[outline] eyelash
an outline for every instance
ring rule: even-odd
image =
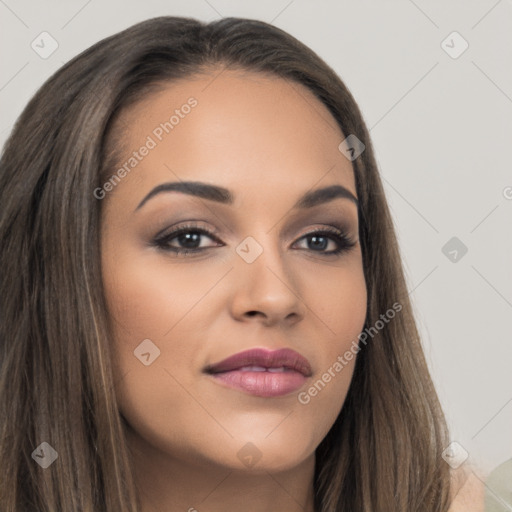
[[[205,229],[192,224],[181,227],[172,232],[155,239],[153,244],[160,249],[173,252],[178,256],[186,257],[190,254],[197,254],[213,247],[190,249],[184,249],[170,246],[169,242],[183,234],[192,233],[197,233],[208,237],[217,242],[222,243],[218,240],[216,232],[211,232]],[[338,248],[334,250],[326,252],[320,251],[313,251],[325,256],[337,256],[349,250],[357,244],[338,228],[325,227],[316,229],[302,236],[299,240],[310,237],[315,236],[319,237],[324,236],[333,240],[338,244]]]

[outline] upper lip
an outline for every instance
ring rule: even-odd
[[[277,368],[284,367],[301,373],[308,378],[312,373],[311,365],[308,360],[296,351],[287,348],[276,350],[271,350],[259,348],[254,348],[233,355],[217,363],[207,366],[204,371],[212,374],[236,370],[248,366],[260,366],[266,368]]]

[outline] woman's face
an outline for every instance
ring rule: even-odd
[[[116,129],[124,131],[125,153],[115,170],[118,178],[105,186],[102,207],[102,270],[110,317],[113,321],[116,387],[119,410],[131,428],[130,438],[141,453],[165,455],[176,462],[254,471],[288,469],[313,459],[314,451],[333,424],[345,400],[356,360],[343,355],[354,347],[366,316],[366,289],[359,241],[355,183],[351,162],[337,149],[344,137],[329,111],[303,86],[252,72],[218,71],[174,83],[126,111]],[[202,195],[156,187],[185,182],[203,183]],[[337,194],[317,195],[299,204],[304,195],[336,185]],[[224,364],[218,363],[245,352]],[[188,225],[180,235],[174,232]]]

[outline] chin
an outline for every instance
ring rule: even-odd
[[[306,462],[314,453],[317,445],[312,442],[297,442],[298,435],[287,434],[286,436],[277,436],[273,439],[253,436],[247,436],[230,441],[230,447],[225,449],[224,457],[229,450],[233,456],[224,460],[222,465],[226,465],[230,470],[247,472],[254,475],[259,474],[283,472],[296,467]]]

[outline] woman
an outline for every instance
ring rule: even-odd
[[[1,510],[124,511],[186,510],[389,511],[446,511],[457,492],[442,454],[449,443],[446,424],[428,371],[413,318],[392,223],[367,130],[354,99],[335,73],[312,51],[286,33],[263,22],[231,18],[207,24],[186,18],[162,17],[146,21],[99,42],[64,66],[42,86],[20,117],[2,155],[0,180],[2,297],[1,376],[2,433],[0,449],[5,474],[0,485]]]

